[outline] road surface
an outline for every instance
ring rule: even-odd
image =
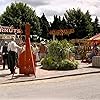
[[[100,100],[100,74],[98,73],[99,74],[83,75],[79,76],[75,76],[59,78],[52,79],[46,80],[42,80],[27,82],[16,83],[4,84],[0,85],[0,100]]]

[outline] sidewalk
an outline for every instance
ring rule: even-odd
[[[19,75],[19,69],[16,69],[17,74],[15,74],[13,79],[11,79],[11,75],[9,74],[10,72],[8,69],[2,70],[2,65],[0,65],[0,84],[2,84],[15,83],[20,82],[31,81],[42,80],[55,78],[62,77],[73,76],[86,74],[99,73],[100,73],[100,68],[93,68],[92,69],[91,64],[81,63],[79,60],[79,65],[78,69],[74,70],[62,71],[50,71],[41,69],[41,67],[39,63],[38,62],[38,66],[36,68],[36,78],[33,76],[28,77],[27,75],[27,77],[23,75]]]

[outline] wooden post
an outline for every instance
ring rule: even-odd
[[[55,40],[55,35],[53,33],[53,40]]]

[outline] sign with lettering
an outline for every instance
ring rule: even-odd
[[[20,29],[15,29],[12,25],[11,27],[5,26],[0,26],[0,32],[5,33],[22,33],[22,30]]]
[[[60,29],[58,30],[50,30],[49,34],[54,35],[63,35],[61,36],[65,35],[68,35],[75,32],[75,30],[73,29]]]

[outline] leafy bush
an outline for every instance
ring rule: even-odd
[[[60,65],[58,69],[61,70],[68,70],[77,69],[78,63],[77,61],[71,61],[67,59],[64,60],[63,59],[61,63],[60,61]]]
[[[41,64],[44,66],[41,68],[50,70],[51,69],[52,70],[53,68],[54,70],[57,65],[58,64],[54,61],[53,61],[52,57],[46,57],[42,59],[41,62]]]
[[[66,40],[61,40],[63,41],[60,41],[63,46],[63,48],[65,48],[66,50],[66,48],[70,50],[71,53],[75,52],[75,50],[74,45]]]
[[[61,42],[57,41],[53,41],[49,44],[48,49],[48,53],[45,58],[42,59],[41,63],[43,67],[42,66],[43,69],[54,70],[67,70],[76,69],[78,65],[78,62],[77,61],[68,59],[69,55],[69,54],[73,52],[70,48],[71,48],[74,46],[69,43],[67,42],[69,41],[59,41]]]
[[[42,59],[44,60],[41,61],[41,64],[44,66],[41,68],[51,70],[68,70],[77,69],[78,63],[77,61],[71,61],[67,59],[60,61],[62,62],[58,62],[52,61],[54,60],[50,58],[52,57],[47,57],[49,58],[46,57]]]
[[[62,44],[58,41],[54,41],[52,42],[51,42],[48,48],[48,52],[51,57],[53,57],[54,61],[59,62],[66,58],[66,53],[64,49]]]

